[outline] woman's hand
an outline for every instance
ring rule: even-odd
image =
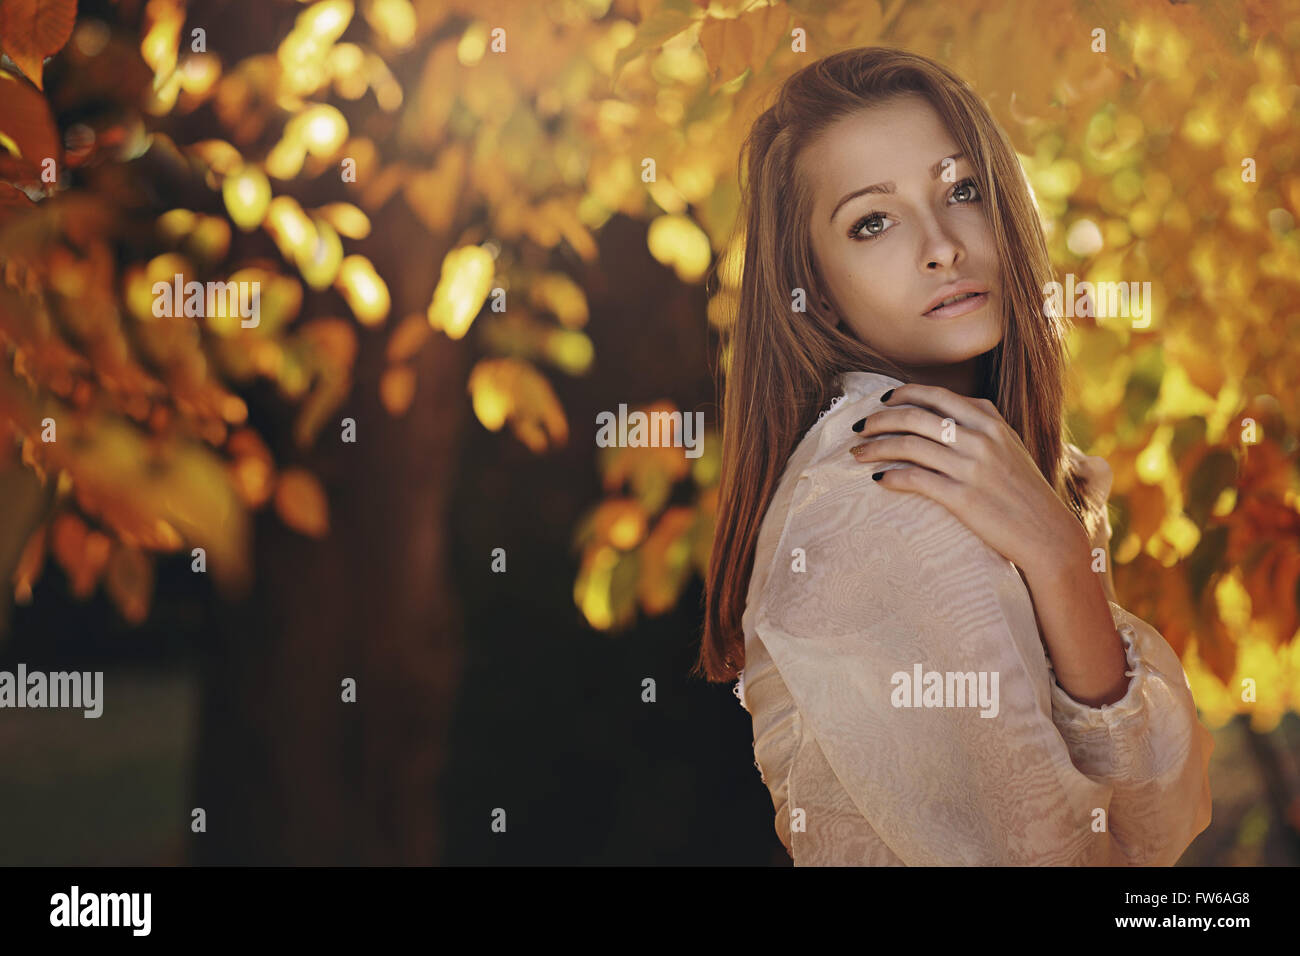
[[[866,463],[897,461],[909,464],[872,475],[888,490],[920,493],[944,506],[986,543],[1022,569],[1041,571],[1087,560],[1089,545],[1085,530],[1048,483],[1019,438],[990,401],[965,397],[942,387],[909,383],[894,388],[884,408],[867,417],[859,433],[866,441],[850,449],[856,460]],[[923,407],[891,407],[906,404]]]
[[[1040,631],[1060,687],[1078,702],[1095,707],[1121,700],[1130,687],[1125,652],[1100,581],[1089,569],[1087,532],[1045,480],[1017,435],[988,400],[968,398],[941,387],[911,383],[893,388],[886,405],[906,404],[924,407],[886,408],[867,417],[859,433],[868,440],[850,450],[861,462],[898,461],[908,464],[872,475],[887,489],[922,493],[945,507],[985,542],[1016,565],[1028,585]]]

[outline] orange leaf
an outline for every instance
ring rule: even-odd
[[[44,58],[55,54],[66,44],[72,33],[77,11],[76,0],[5,0],[0,5],[0,43],[4,51],[33,83],[42,90],[42,74]]]
[[[671,610],[680,595],[690,563],[692,541],[689,536],[696,520],[695,510],[685,506],[674,506],[666,511],[645,542],[641,552],[640,574],[637,584],[637,593],[645,610],[651,614],[661,614]]]
[[[390,362],[403,361],[412,357],[420,348],[433,332],[425,315],[417,313],[406,316],[396,328],[388,341],[386,355]]]
[[[127,622],[133,625],[141,624],[147,616],[152,596],[154,581],[153,566],[148,556],[138,549],[120,544],[114,547],[105,574],[105,589]]]
[[[602,501],[580,522],[574,533],[574,544],[597,549],[608,545],[625,552],[638,547],[646,536],[649,517],[643,507],[635,500],[619,498]]]
[[[764,66],[779,43],[788,35],[791,13],[784,5],[773,4],[769,6],[752,9],[741,15],[740,19],[752,29],[754,42],[751,64],[756,71]]]
[[[324,490],[315,476],[301,468],[290,468],[282,473],[276,487],[275,498],[275,508],[282,521],[291,528],[309,537],[323,538],[329,531],[328,505]]]
[[[233,459],[229,467],[233,484],[241,499],[250,507],[260,507],[272,494],[275,471],[273,459],[269,450],[259,434],[250,428],[244,428],[232,434],[226,445],[226,449]]]
[[[1129,508],[1130,527],[1144,543],[1156,533],[1165,517],[1166,509],[1165,495],[1161,487],[1135,482],[1124,495]]]
[[[300,340],[309,343],[319,360],[340,374],[349,373],[354,363],[358,345],[356,334],[352,326],[348,321],[335,317],[316,319],[304,325],[299,332]]]
[[[31,177],[39,180],[40,165],[45,158],[54,158],[58,164],[61,160],[62,154],[59,137],[48,105],[43,96],[9,72],[0,69],[0,132],[19,152]]]
[[[34,531],[24,547],[13,575],[15,601],[20,604],[28,604],[32,598],[32,587],[39,576],[45,562],[46,526],[42,525]]]
[[[110,539],[99,531],[89,529],[79,517],[69,512],[65,512],[55,519],[52,531],[53,540],[52,551],[70,580],[70,589],[75,597],[82,599],[90,596],[109,556],[111,545]]]
[[[52,525],[51,546],[54,556],[63,567],[71,573],[71,569],[75,564],[83,548],[87,530],[83,521],[76,515],[66,512],[57,516]]]
[[[723,19],[710,17],[705,20],[700,32],[699,43],[706,57],[710,70],[717,83],[729,81],[742,73],[750,66],[754,44],[753,33],[749,24],[739,19]]]
[[[382,402],[389,413],[395,417],[404,414],[409,407],[414,395],[416,384],[416,376],[414,370],[407,366],[399,365],[388,368],[383,374],[380,383],[380,394]]]

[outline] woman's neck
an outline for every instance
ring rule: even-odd
[[[965,361],[951,364],[927,366],[901,366],[909,375],[908,380],[916,383],[942,387],[959,394],[970,397],[981,397],[981,355]]]

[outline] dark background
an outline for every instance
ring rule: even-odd
[[[614,635],[587,627],[571,596],[578,568],[570,530],[600,492],[594,458],[597,411],[670,396],[715,422],[713,385],[698,363],[676,360],[708,351],[703,289],[685,289],[645,252],[644,226],[621,218],[607,225],[601,247],[608,302],[593,301],[591,329],[600,360],[592,377],[555,383],[573,428],[567,446],[538,458],[508,435],[487,432],[473,419],[466,395],[457,409],[454,488],[445,506],[451,626],[436,632],[397,635],[412,645],[463,655],[459,682],[451,681],[446,740],[412,741],[413,760],[438,760],[429,791],[408,793],[404,812],[425,814],[443,864],[790,864],[773,828],[773,806],[752,759],[752,725],[730,688],[687,676],[698,650],[703,582],[695,578],[673,612]],[[390,509],[372,482],[410,441],[396,436],[392,448],[368,448],[358,459],[322,452],[335,532],[320,544],[298,537],[266,511],[256,520],[256,590],[245,604],[227,608],[183,558],[160,558],[155,601],[145,625],[129,629],[100,590],[86,603],[73,600],[60,567],[50,561],[28,606],[14,607],[12,633],[0,649],[0,668],[105,670],[104,714],[89,721],[78,711],[7,710],[0,724],[0,863],[377,863],[404,834],[372,796],[401,784],[379,770],[368,773],[363,725],[401,721],[392,697],[360,675],[356,705],[339,702],[339,679],[364,671],[366,656],[395,642],[380,609],[404,589],[438,590],[437,579],[411,582],[399,561],[359,583],[344,573],[322,592],[322,554],[345,567],[380,561]],[[293,610],[356,623],[340,629],[324,619],[317,645],[294,658],[286,632],[306,630],[306,621],[285,619]],[[318,775],[293,775],[274,763],[280,751]],[[207,809],[207,834],[190,834],[190,810]],[[387,490],[397,499],[423,493],[415,480]],[[491,832],[492,811],[501,806],[507,813],[507,833]],[[489,571],[494,547],[507,551],[507,573]],[[306,848],[303,818],[320,822],[314,849]],[[645,677],[656,679],[657,701],[641,702]],[[303,714],[334,713],[315,728]],[[430,699],[427,711],[440,714],[449,702]],[[364,442],[368,408],[357,418]],[[324,817],[316,800],[335,809]]]

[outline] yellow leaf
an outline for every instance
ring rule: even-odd
[[[200,97],[207,93],[219,79],[221,74],[221,65],[220,58],[213,54],[205,53],[192,53],[185,58],[179,69],[179,77],[182,91],[192,96]]]
[[[301,34],[322,46],[331,45],[343,34],[351,20],[355,8],[351,0],[323,0],[314,4],[299,14],[295,21],[293,32]]]
[[[428,322],[435,329],[441,329],[453,340],[462,338],[482,307],[490,290],[494,274],[494,261],[492,255],[481,246],[465,246],[453,250],[444,257],[440,279],[427,311]]]
[[[265,161],[267,172],[279,180],[288,180],[298,175],[306,160],[307,150],[300,140],[286,134],[267,154]]]
[[[439,155],[433,168],[415,174],[407,178],[403,194],[409,206],[434,235],[443,234],[449,229],[464,186],[468,159],[464,146],[457,144],[444,149]]]
[[[701,280],[707,271],[712,255],[708,237],[692,219],[684,215],[663,215],[652,221],[647,234],[647,244],[652,255],[662,264],[673,267],[682,282],[695,282]]]
[[[342,260],[335,284],[360,323],[365,326],[377,325],[387,317],[391,303],[388,287],[365,256],[351,255]]]
[[[255,166],[245,166],[225,178],[222,187],[223,198],[231,218],[241,230],[248,232],[258,227],[265,217],[271,198],[271,189],[264,173]]]
[[[568,276],[562,273],[546,273],[532,282],[528,290],[530,302],[553,313],[560,323],[568,328],[581,328],[587,323],[589,316],[588,304],[582,288]]]
[[[295,198],[282,195],[274,198],[269,204],[265,221],[265,228],[287,260],[295,262],[298,255],[305,255],[314,245],[316,238],[314,225]]]
[[[185,11],[177,0],[151,0],[145,7],[145,21],[148,25],[140,45],[141,56],[154,72],[154,89],[159,88],[175,70],[177,61],[180,33],[185,17]]]
[[[236,148],[227,141],[219,139],[209,139],[185,146],[184,150],[188,154],[196,155],[211,171],[224,176],[233,173],[243,165],[242,157]]]
[[[504,358],[480,361],[471,372],[468,385],[475,414],[486,428],[496,431],[509,422],[516,436],[537,454],[544,451],[549,443],[564,444],[568,437],[567,422],[559,402],[546,379],[527,363],[517,359]]]
[[[674,9],[660,9],[637,25],[636,33],[631,43],[619,50],[615,58],[613,68],[613,79],[616,80],[626,64],[642,54],[660,47],[667,41],[692,25],[696,18],[692,13]]]
[[[332,227],[322,219],[313,219],[315,235],[308,248],[299,250],[296,260],[299,270],[307,284],[316,291],[321,291],[330,286],[338,276],[343,257],[342,245],[338,235]]]
[[[325,205],[315,210],[315,214],[329,223],[340,235],[353,239],[365,239],[371,231],[370,220],[363,211],[353,204],[345,202],[337,202]]]
[[[397,48],[408,46],[414,38],[417,24],[417,15],[409,0],[373,0],[365,9],[366,19],[377,35],[381,37],[387,45]]]
[[[296,141],[312,155],[324,158],[332,157],[347,138],[348,126],[346,119],[337,108],[326,104],[317,104],[293,117],[286,126],[284,138]]]

